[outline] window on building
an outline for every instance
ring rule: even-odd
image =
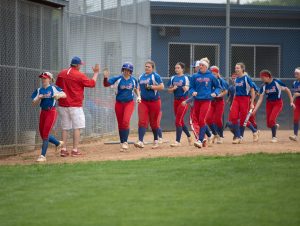
[[[231,50],[231,72],[234,73],[234,68],[236,63],[241,62],[245,63],[246,67],[246,70],[250,76],[255,78],[259,76],[259,72],[264,69],[270,70],[276,77],[280,77],[280,46],[273,46],[251,45],[232,45]]]
[[[219,65],[219,45],[215,44],[199,44],[189,43],[185,44],[181,43],[170,43],[169,46],[169,76],[171,76],[175,74],[174,68],[177,62],[183,62],[186,66],[186,70],[184,71],[188,74],[193,74],[194,72],[192,70],[191,66],[194,61],[199,60],[204,57],[206,57],[210,60],[210,64],[213,65]]]
[[[191,63],[190,61],[191,49],[191,45],[189,44],[170,44],[169,47],[169,76],[171,76],[175,74],[174,68],[177,62],[183,62],[186,66],[186,71],[188,74],[189,67]]]
[[[219,66],[219,50],[218,45],[194,45],[194,58],[193,56],[194,61],[199,60],[202,58],[207,57],[210,61],[210,65],[215,65]]]

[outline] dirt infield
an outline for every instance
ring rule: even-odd
[[[145,145],[145,149],[138,149],[131,145],[129,150],[125,152],[120,152],[120,148],[119,144],[104,145],[104,142],[111,140],[117,140],[117,137],[98,140],[92,140],[83,142],[80,146],[80,150],[85,154],[80,157],[69,157],[63,158],[59,156],[59,153],[55,153],[55,149],[51,145],[47,154],[47,163],[70,163],[79,162],[98,161],[121,160],[133,160],[146,158],[165,157],[207,156],[211,156],[242,155],[250,153],[258,153],[262,152],[267,153],[291,153],[300,152],[300,142],[293,142],[288,139],[288,137],[291,131],[278,131],[278,136],[279,142],[274,144],[270,142],[271,131],[261,131],[260,135],[260,139],[258,143],[252,143],[252,134],[248,131],[245,132],[245,138],[243,144],[235,145],[231,144],[232,139],[232,135],[226,131],[224,144],[214,144],[210,147],[199,149],[189,145],[185,136],[182,139],[182,146],[175,148],[170,147],[169,143],[165,143],[155,150],[151,149],[151,144]],[[33,164],[40,153],[40,150],[36,150],[32,152],[21,154],[16,156],[12,156],[0,159],[0,165],[29,164]],[[175,132],[163,133],[164,140],[173,141],[175,137]],[[148,132],[145,138],[146,141],[152,141],[152,134]],[[137,138],[136,134],[130,136],[130,141],[135,141]]]

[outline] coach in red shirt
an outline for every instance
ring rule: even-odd
[[[97,64],[93,68],[94,74],[91,79],[84,74],[80,72],[80,68],[83,63],[79,57],[72,57],[70,68],[62,70],[57,76],[56,85],[62,89],[66,93],[67,97],[59,102],[58,110],[61,118],[62,133],[62,137],[64,144],[64,146],[61,151],[61,156],[65,157],[69,155],[69,153],[66,148],[67,139],[68,135],[68,130],[73,129],[73,149],[70,155],[74,157],[82,154],[78,150],[78,146],[80,139],[80,129],[85,128],[85,117],[82,106],[84,97],[84,87],[94,88],[97,80],[100,69],[99,65]]]

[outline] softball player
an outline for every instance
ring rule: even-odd
[[[223,142],[224,137],[223,132],[223,124],[222,119],[224,111],[224,98],[223,98],[228,92],[228,83],[224,80],[226,79],[222,78],[219,72],[219,68],[217,66],[213,66],[209,68],[212,73],[217,79],[220,85],[221,89],[221,93],[217,96],[213,98],[208,112],[206,118],[206,122],[207,124],[210,128],[213,134],[213,138],[211,139],[212,143],[214,143],[216,139],[218,144],[224,143]]]
[[[278,116],[282,109],[283,104],[282,97],[281,98],[282,91],[284,91],[288,94],[290,101],[290,106],[294,108],[295,108],[292,95],[290,91],[286,86],[286,85],[279,80],[274,78],[273,77],[270,71],[266,70],[262,70],[260,73],[260,77],[262,81],[264,84],[260,89],[260,95],[257,103],[256,106],[253,111],[253,114],[257,112],[258,109],[262,103],[264,95],[268,96],[267,97],[266,105],[267,125],[268,128],[271,128],[272,132],[272,138],[271,142],[275,143],[278,142],[276,135],[276,132],[279,126],[276,122]]]
[[[175,69],[176,75],[172,76],[168,83],[168,92],[174,94],[174,102],[173,106],[175,115],[176,135],[176,141],[169,146],[174,147],[176,147],[181,145],[181,143],[180,143],[182,131],[185,133],[188,139],[189,143],[191,143],[191,136],[188,130],[188,129],[184,123],[184,117],[188,109],[188,105],[183,105],[182,102],[186,100],[188,97],[188,92],[190,83],[188,75],[184,75],[184,70],[185,66],[183,62],[179,62],[175,65]]]
[[[39,123],[39,129],[40,135],[43,141],[42,146],[41,154],[36,161],[41,162],[46,161],[46,154],[48,147],[49,142],[56,145],[57,150],[61,148],[64,142],[58,140],[52,135],[50,135],[50,132],[55,123],[57,116],[56,105],[56,101],[60,98],[65,98],[66,96],[64,92],[58,87],[50,84],[51,80],[53,83],[53,75],[49,72],[45,72],[38,76],[42,79],[42,87],[41,87],[34,91],[31,97],[33,105],[37,105],[40,104],[41,109]]]
[[[191,108],[190,107],[190,112],[189,123],[194,134],[196,140],[198,140],[199,130],[200,130],[199,126],[196,122],[198,121],[198,117],[195,113],[194,115],[194,98],[190,99],[190,97],[187,101],[183,101],[181,105],[190,104]],[[199,65],[200,59],[199,61],[195,61],[192,67],[194,71],[194,73],[198,73],[199,69]],[[205,132],[205,133],[208,139],[209,143],[212,138],[212,135],[208,127],[207,128]],[[191,77],[188,78],[191,79]]]
[[[132,114],[134,110],[134,103],[133,99],[134,95],[133,93],[135,92],[137,96],[137,102],[139,103],[141,100],[140,93],[139,93],[137,80],[132,76],[133,70],[133,65],[130,63],[124,63],[121,69],[122,75],[114,76],[108,79],[109,75],[110,74],[108,70],[104,70],[104,75],[103,86],[108,87],[113,86],[116,91],[116,96],[115,111],[117,119],[119,132],[121,151],[128,150],[128,139],[130,128],[130,121]]]
[[[258,142],[259,136],[260,131],[257,128],[256,117],[256,113],[252,113],[249,118],[246,126],[252,131],[253,136],[253,140],[254,142]],[[253,82],[254,87],[253,87],[255,94],[255,98],[253,102],[253,105],[255,108],[256,104],[255,100],[258,95],[259,97],[259,89],[255,83]],[[246,127],[242,126],[244,127],[240,127],[240,131],[241,139],[243,139],[244,135],[244,128]],[[250,110],[251,101],[250,99],[249,104],[249,108]]]
[[[244,129],[243,125],[247,115],[250,107],[250,109],[254,109],[254,105],[255,93],[253,81],[251,79],[245,72],[245,67],[244,63],[237,63],[235,67],[235,74],[238,76],[235,80],[235,94],[232,105],[230,109],[229,119],[232,124],[232,128],[234,132],[234,138],[232,143],[237,144],[241,143],[242,139],[240,135],[244,133]],[[258,141],[258,132],[254,129],[254,141]],[[248,121],[247,126],[251,125]],[[250,106],[248,105],[250,101]],[[239,127],[238,122],[240,125]]]
[[[208,70],[209,66],[209,61],[206,57],[200,60],[199,66],[200,68],[198,72],[194,74],[191,78],[190,85],[190,94],[195,97],[193,114],[196,114],[197,118],[195,123],[200,127],[198,139],[194,144],[195,147],[202,148],[204,140],[205,133],[207,129],[207,126],[205,122],[207,113],[209,109],[210,103],[212,98],[220,94],[221,89],[218,81],[210,71]]]
[[[232,85],[229,86],[228,93],[228,97],[227,102],[231,107],[235,93],[235,84],[236,74],[232,74],[231,78],[232,82]],[[259,132],[257,129],[256,119],[255,116],[256,114],[252,115],[251,115],[249,119],[249,123],[247,126],[252,132],[254,136],[255,141],[259,141],[257,139],[258,137],[256,133],[256,132],[260,133]],[[227,126],[234,135],[234,129],[233,131],[232,124],[230,118],[230,114],[229,116],[229,120],[226,124],[225,129]],[[256,95],[258,95],[259,90],[255,83],[253,83]],[[249,102],[249,106],[250,108],[251,101]],[[241,134],[241,139],[243,136],[243,134]]]
[[[138,129],[139,139],[134,145],[139,148],[144,148],[144,144],[143,140],[149,121],[154,137],[154,142],[152,147],[153,149],[158,148],[158,131],[159,127],[158,123],[158,119],[161,109],[161,103],[160,96],[158,91],[164,89],[164,85],[161,79],[160,75],[155,72],[155,63],[150,60],[145,62],[145,72],[139,77],[138,81],[139,87],[141,94],[141,102],[138,106],[138,117],[139,115]]]
[[[293,96],[295,107],[293,114],[293,123],[294,135],[289,136],[289,139],[293,141],[297,141],[298,132],[300,115],[300,67],[299,67],[295,69],[295,75],[296,81],[294,81],[293,85],[292,89],[293,88],[294,95]]]

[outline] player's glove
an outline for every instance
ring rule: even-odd
[[[139,96],[138,98],[137,96],[136,103],[141,103],[141,97]]]
[[[56,100],[60,99],[63,95],[59,93],[57,93],[53,95],[53,98]]]
[[[147,90],[151,90],[152,89],[152,85],[147,84],[146,87]]]

